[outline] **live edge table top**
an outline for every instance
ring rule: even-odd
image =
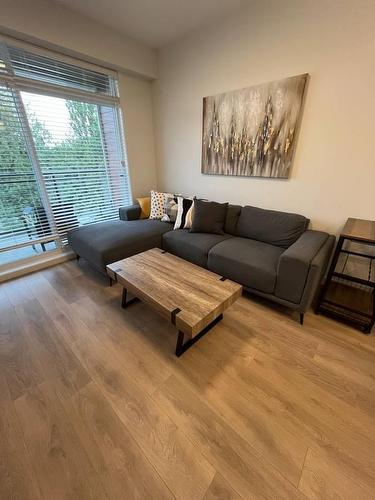
[[[119,283],[131,293],[143,301],[149,304],[160,313],[172,321],[176,328],[192,338],[205,328],[241,296],[242,286],[205,269],[159,249],[155,248],[108,265],[107,270],[108,275]]]

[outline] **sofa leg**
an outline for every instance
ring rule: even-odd
[[[111,288],[113,284],[113,280],[110,276],[109,278],[109,285]]]
[[[304,313],[300,313],[299,318],[300,316],[300,325],[303,325],[304,323]]]
[[[80,260],[80,256],[77,254],[76,256],[76,260],[79,261]]]

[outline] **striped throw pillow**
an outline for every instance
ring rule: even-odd
[[[195,202],[193,198],[193,202],[191,206],[186,215],[184,227],[184,229],[189,229],[192,227],[192,223],[194,214],[194,206]]]
[[[188,218],[189,211],[192,210],[194,201],[193,198],[185,198],[181,196],[177,196],[177,205],[178,205],[176,221],[175,220],[174,230],[178,229],[182,229],[191,227],[191,221],[192,219],[191,212]],[[190,220],[190,225],[188,224]]]

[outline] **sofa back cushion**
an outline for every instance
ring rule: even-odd
[[[232,235],[236,235],[237,233],[237,226],[242,207],[238,205],[231,205],[229,204],[228,206],[225,223],[224,228],[224,232]]]
[[[207,201],[195,198],[194,201],[194,210],[192,224],[189,232],[220,234],[224,234],[224,227],[227,213],[228,203],[219,203],[211,201]]]
[[[246,206],[242,208],[238,221],[236,232],[238,236],[245,237],[271,244],[283,248],[287,248],[295,242],[307,228],[309,220],[303,216],[296,214],[258,208],[250,206]]]

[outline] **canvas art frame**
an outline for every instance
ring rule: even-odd
[[[303,104],[309,75],[305,73],[283,79],[203,98],[202,156],[201,173],[208,175],[221,175],[288,179],[291,171],[301,119]]]

